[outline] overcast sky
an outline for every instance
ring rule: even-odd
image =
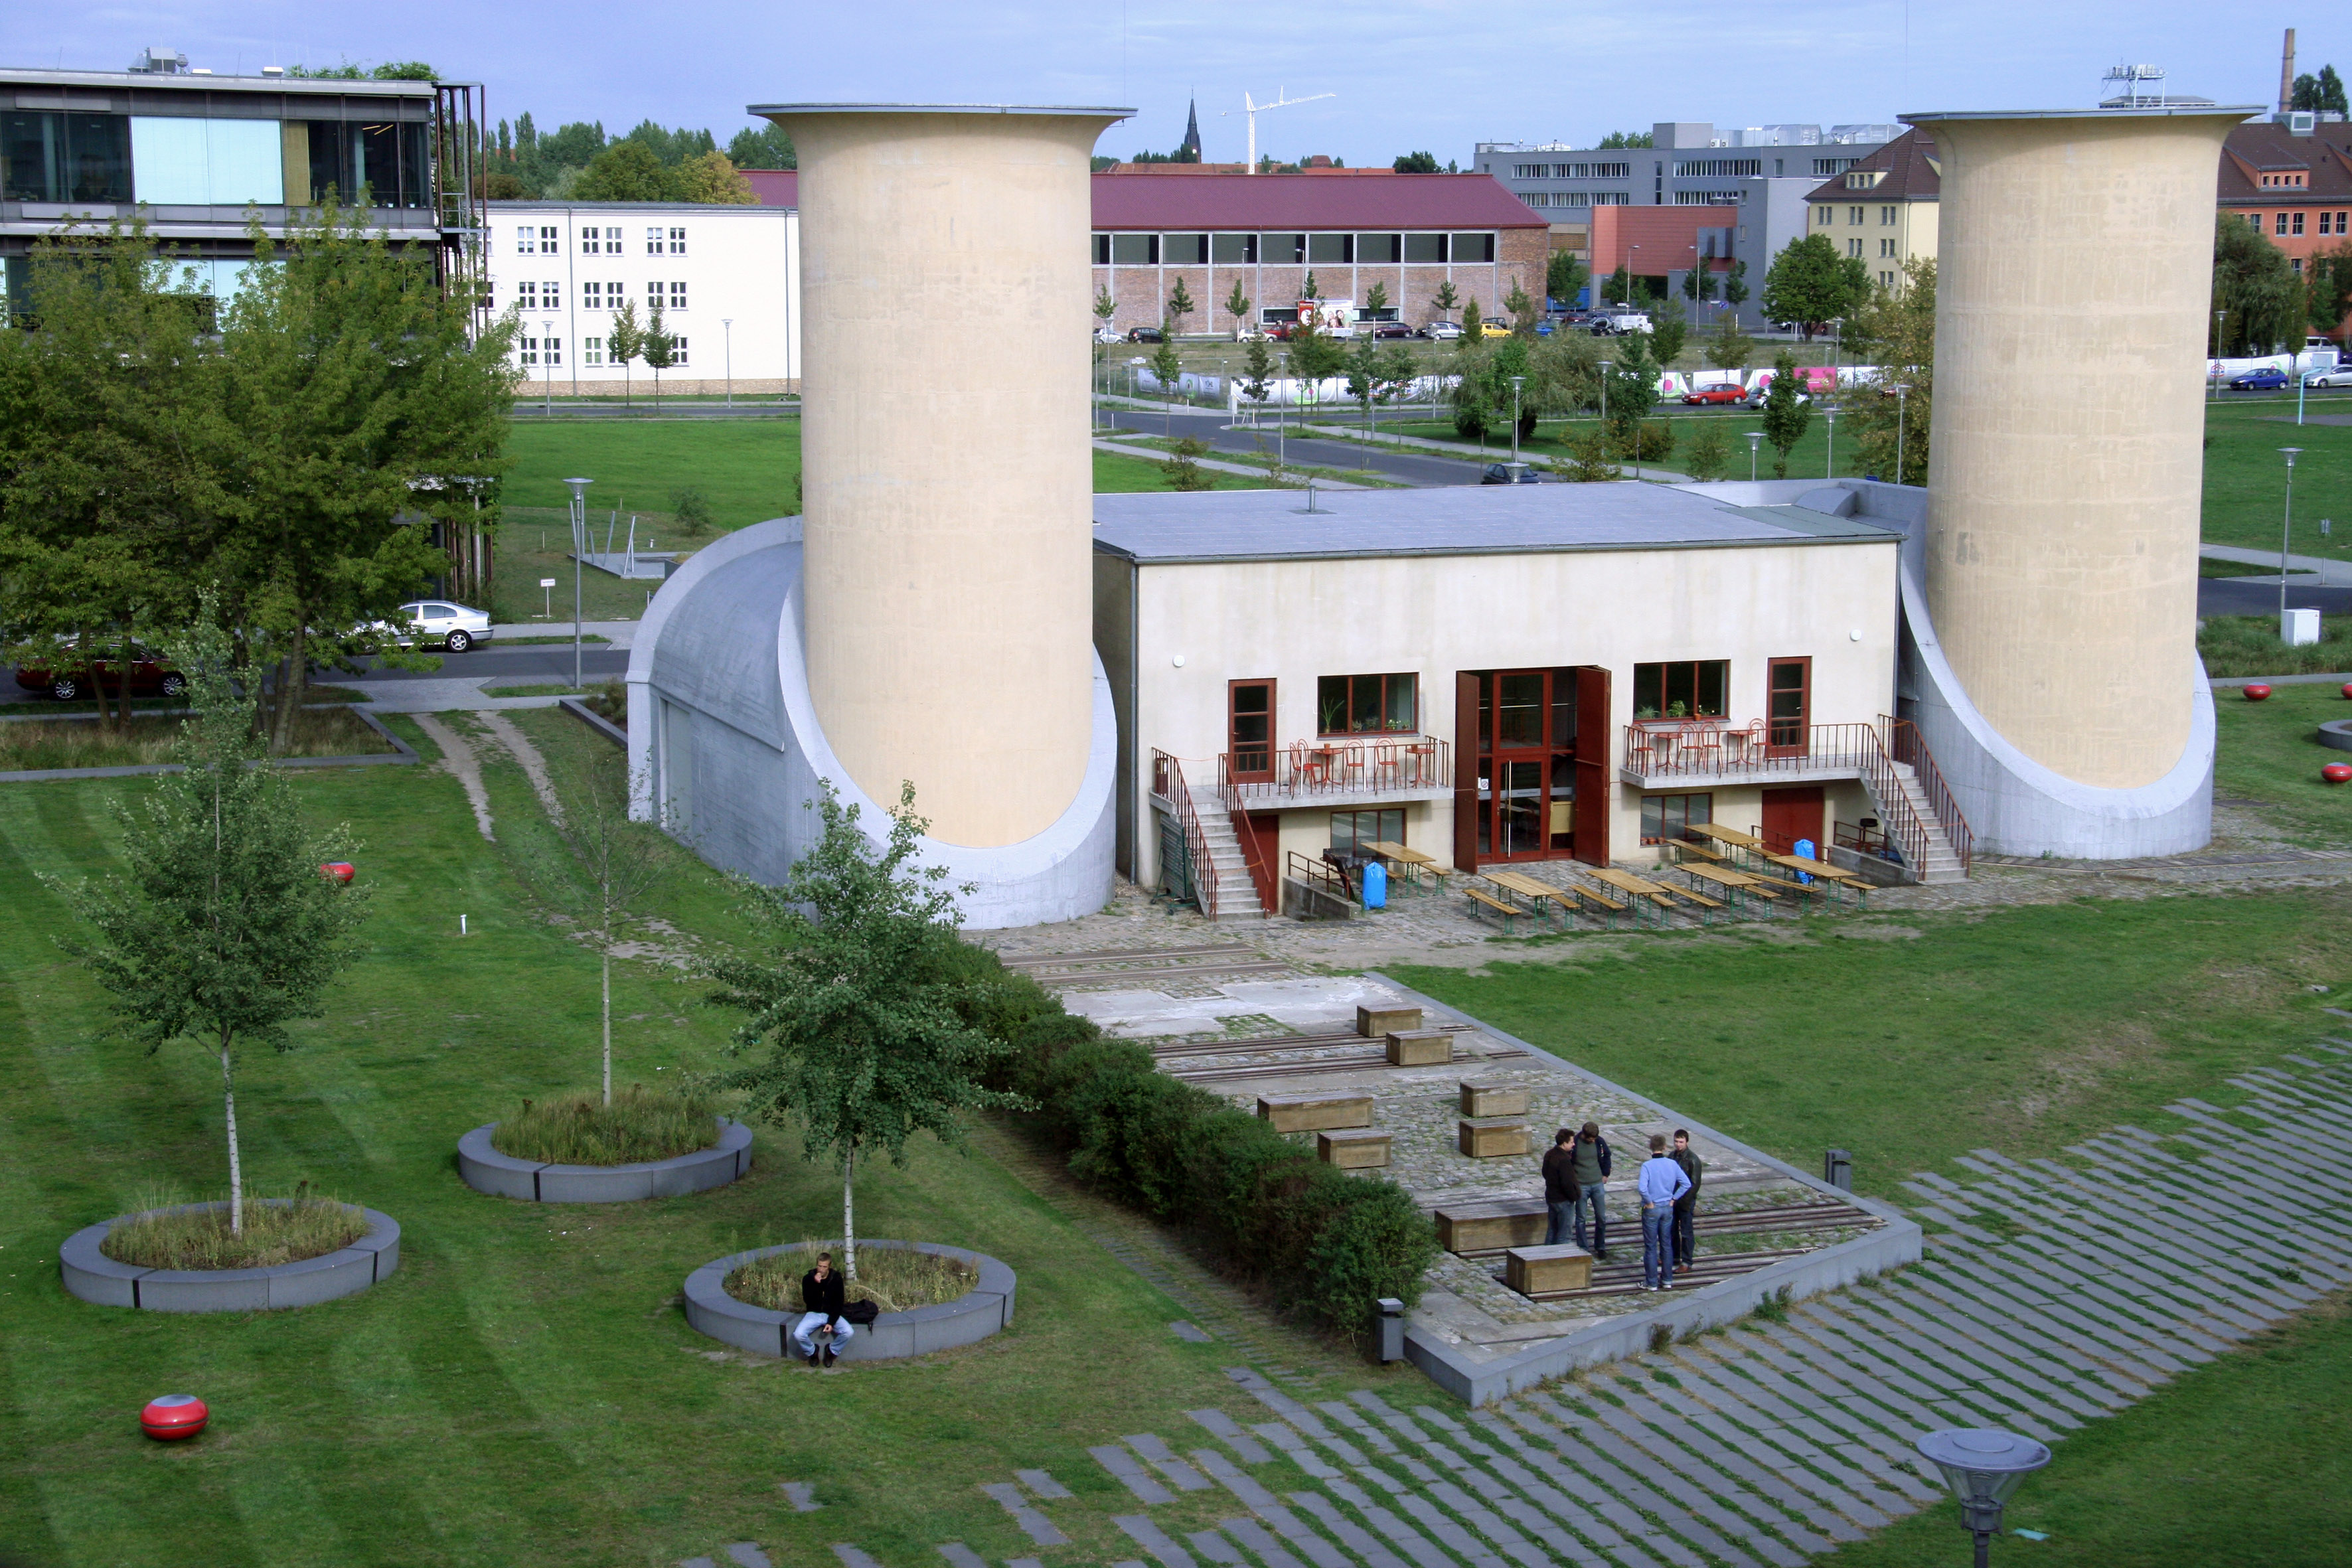
[[[1137,118],[1105,133],[1104,153],[1171,148],[1181,135],[1188,95],[1198,93],[1207,157],[1243,156],[1242,95],[1336,96],[1260,117],[1260,149],[1286,158],[1323,152],[1362,165],[1417,148],[1467,163],[1475,142],[1561,139],[1586,146],[1609,131],[1682,119],[1722,124],[1884,121],[1905,110],[2081,107],[2096,102],[2105,69],[2123,60],[2167,66],[2173,89],[2237,104],[2274,100],[2282,27],[2301,21],[2298,70],[2352,57],[2352,24],[2260,1],[2226,5],[2208,0],[1785,0],[1766,5],[1714,0],[1450,5],[1418,0],[1359,0],[1330,5],[1211,0],[1033,0],[982,5],[888,0],[817,5],[725,0],[522,5],[499,0],[416,0],[379,7],[317,5],[316,0],[20,1],[0,8],[0,63],[120,70],[144,46],[172,47],[219,72],[255,71],[263,64],[426,59],[447,79],[485,81],[494,119],[530,110],[540,125],[598,119],[615,135],[642,119],[712,129],[723,144],[752,102],[806,100],[1024,101],[1134,106]]]

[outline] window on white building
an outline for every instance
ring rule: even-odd
[[[667,237],[667,245],[669,255],[683,255],[687,253],[686,229],[681,226],[673,226],[668,229]]]
[[[599,337],[583,337],[583,362],[585,366],[595,367],[604,365],[604,340]]]

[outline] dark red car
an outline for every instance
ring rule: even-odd
[[[127,688],[128,696],[176,698],[186,692],[186,678],[156,653],[132,647],[127,666],[120,659],[84,660],[72,647],[62,647],[57,658],[47,660],[29,659],[16,666],[16,684],[26,690],[44,691],[58,700],[68,701],[93,695],[101,686],[108,695],[122,695]]]
[[[1692,390],[1685,395],[1681,401],[1685,405],[1738,404],[1745,402],[1747,395],[1744,389],[1733,383]]]

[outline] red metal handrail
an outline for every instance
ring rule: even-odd
[[[1185,840],[1189,862],[1190,881],[1194,897],[1204,916],[1213,923],[1218,914],[1218,882],[1215,866],[1209,855],[1204,836],[1183,778],[1180,759],[1156,749],[1152,752],[1152,794],[1168,801]]]
[[[1972,833],[1916,726],[1908,721],[1882,715],[1878,722],[1886,729],[1890,750],[1895,762],[1910,765],[1965,876],[1969,870],[1972,856]]]
[[[1269,915],[1280,912],[1275,871],[1268,847],[1261,843],[1239,785],[1234,780],[1227,755],[1222,754],[1219,759],[1219,801],[1229,815],[1247,869],[1259,898],[1261,909]]]

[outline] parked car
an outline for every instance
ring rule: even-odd
[[[69,639],[59,642],[55,658],[29,659],[17,665],[16,679],[21,689],[45,691],[55,700],[69,702],[101,690],[114,696],[177,698],[187,689],[186,678],[160,655],[134,645],[128,648],[129,662],[112,658],[84,660]]]
[[[1724,384],[1696,389],[1684,395],[1681,400],[1685,405],[1697,405],[1725,404],[1740,404],[1747,400],[1747,392],[1736,384]]]
[[[389,638],[402,647],[439,645],[451,653],[463,653],[492,637],[491,618],[487,612],[446,601],[415,601],[400,605],[394,622],[378,622],[373,628],[378,636]]]
[[[1542,477],[1524,462],[1516,464],[1499,461],[1486,465],[1480,481],[1482,485],[1534,484],[1542,482]]]
[[[1149,326],[1139,326],[1130,330],[1126,335],[1125,341],[1131,343],[1160,343],[1164,342],[1164,335],[1160,328]]]
[[[1463,329],[1457,324],[1449,321],[1438,321],[1428,323],[1420,329],[1417,335],[1425,340],[1444,342],[1458,340],[1463,334]]]
[[[2304,384],[2305,387],[2326,388],[2352,385],[2352,365],[2340,365],[2333,367],[2316,369],[2305,377]]]
[[[2231,390],[2278,390],[2289,384],[2289,379],[2285,372],[2274,366],[2263,366],[2231,379],[2227,385]]]

